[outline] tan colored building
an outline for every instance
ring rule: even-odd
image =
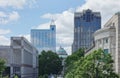
[[[108,20],[108,21],[104,26],[102,29],[97,30],[94,34],[95,43],[94,47],[86,52],[86,54],[88,54],[94,50],[99,49],[97,48],[101,48],[105,51],[103,52],[110,53],[111,53],[113,59],[115,63],[114,62],[114,66],[115,72],[120,73],[120,13],[116,13],[116,14],[112,16],[110,20]]]

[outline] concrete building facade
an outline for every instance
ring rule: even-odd
[[[32,46],[24,37],[11,37],[11,42],[10,46],[0,46],[0,58],[2,58],[6,60],[6,65],[8,68],[9,72],[7,73],[5,73],[10,75],[10,78],[12,78],[16,73],[19,77],[20,78],[38,78],[38,53],[37,49]],[[7,72],[7,70],[5,71]]]
[[[95,31],[101,28],[101,17],[100,12],[92,12],[92,10],[88,9],[86,10],[85,10],[82,12],[75,12],[74,15],[74,38],[72,46],[72,52],[74,52],[78,50],[79,48],[83,48],[86,49],[90,48],[94,41],[94,39],[93,35]]]
[[[94,34],[95,41],[95,45],[94,48],[87,52],[86,55],[93,51],[94,50],[101,48],[103,49],[105,53],[110,53],[112,56],[113,61],[114,59],[114,66],[115,72],[120,74],[120,13],[115,13],[117,14],[113,15],[111,19],[109,20],[108,21],[104,26],[105,27],[101,29],[96,31]]]

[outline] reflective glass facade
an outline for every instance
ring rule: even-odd
[[[56,26],[54,25],[50,25],[50,29],[32,29],[31,32],[31,41],[32,43],[38,50],[40,52],[43,50],[48,51],[49,50],[53,50],[51,51],[56,52]]]
[[[100,12],[93,12],[89,9],[87,10],[82,11],[84,12],[75,12],[74,15],[74,40],[72,46],[72,52],[74,52],[80,48],[84,48],[87,49],[91,47],[94,41],[93,33],[97,30],[101,28],[101,17]]]

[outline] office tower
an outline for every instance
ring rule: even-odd
[[[32,29],[31,32],[31,41],[34,46],[38,49],[39,53],[44,50],[46,51],[50,50],[54,52],[56,52],[56,24],[55,26],[54,21],[52,21],[50,27],[50,29]]]
[[[92,12],[92,10],[88,9],[87,10],[83,10],[83,12],[75,12],[74,15],[74,38],[72,46],[72,52],[74,52],[78,50],[80,48],[88,49],[88,48],[92,47],[94,40],[93,33],[97,30],[101,28],[101,17],[100,12]]]

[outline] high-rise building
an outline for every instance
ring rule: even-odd
[[[32,43],[38,50],[40,52],[44,50],[46,51],[50,50],[54,52],[56,52],[56,26],[53,22],[53,20],[50,26],[50,29],[32,29],[31,32],[31,41]]]
[[[75,12],[74,15],[74,38],[72,46],[72,52],[74,52],[78,50],[79,48],[83,48],[87,49],[91,47],[94,41],[93,33],[97,30],[101,28],[101,17],[100,12],[92,12],[92,10],[88,9],[87,10],[83,10],[83,12]]]

